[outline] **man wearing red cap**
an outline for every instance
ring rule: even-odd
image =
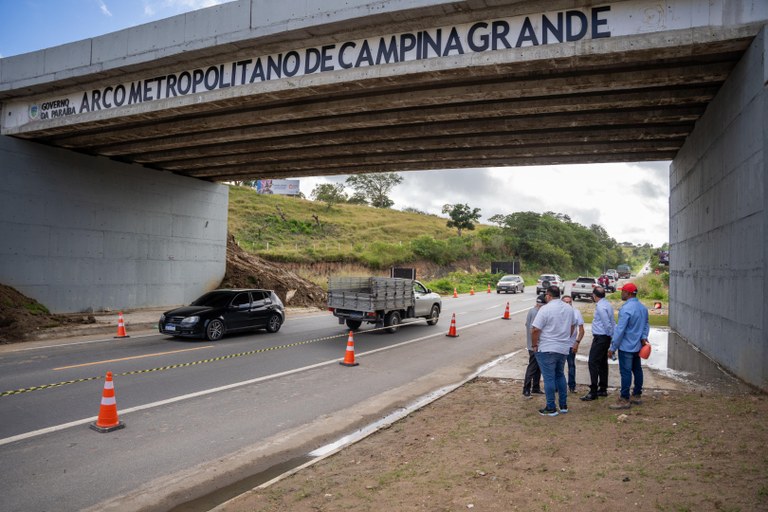
[[[648,343],[649,325],[647,308],[641,304],[637,298],[638,288],[632,283],[627,283],[621,289],[621,299],[627,303],[619,310],[618,321],[608,354],[612,358],[614,353],[618,350],[618,354],[621,382],[620,396],[616,404],[609,406],[613,409],[628,409],[633,404],[641,404],[641,400],[643,381],[643,372],[639,355],[640,348]],[[634,375],[634,385],[631,399],[629,391]]]

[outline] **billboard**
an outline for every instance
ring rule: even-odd
[[[297,195],[300,193],[300,180],[276,180],[269,179],[265,180],[256,180],[256,189],[259,194]]]

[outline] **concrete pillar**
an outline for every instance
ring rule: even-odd
[[[184,304],[220,284],[225,271],[228,200],[228,187],[221,185],[73,152],[0,135],[0,281],[39,301],[54,312],[133,308]]]
[[[768,257],[768,211],[766,204],[768,189],[766,153],[768,149],[768,68],[766,60],[768,38],[764,27],[709,106],[671,165],[670,185],[670,326],[673,332],[670,338],[670,367],[686,370],[693,349],[753,386],[768,390],[768,277],[764,268]]]

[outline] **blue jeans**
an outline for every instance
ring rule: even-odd
[[[544,382],[544,388],[546,399],[546,408],[550,410],[555,410],[555,391],[558,393],[560,409],[567,409],[567,398],[568,390],[564,370],[567,355],[553,352],[537,352],[536,355]]]
[[[643,372],[639,352],[627,352],[618,350],[618,358],[621,381],[621,385],[620,396],[625,399],[630,400],[630,387],[634,375],[634,386],[632,390],[632,396],[638,397],[642,394],[643,380]]]
[[[571,350],[567,357],[568,375],[567,383],[570,390],[575,390],[576,386],[576,353]]]

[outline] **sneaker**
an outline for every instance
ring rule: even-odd
[[[597,397],[607,397],[608,395],[607,391],[598,391],[597,393]]]
[[[523,397],[526,399],[531,399],[532,397],[531,392],[527,391],[523,392]]]
[[[550,409],[544,408],[539,410],[539,414],[543,416],[549,416],[553,417],[558,415],[558,413],[557,409]]]
[[[568,391],[571,393],[576,393],[576,388],[572,388]]]
[[[619,398],[615,404],[611,404],[609,407],[611,409],[628,409],[632,406],[631,405],[629,400],[624,398]]]
[[[567,414],[569,412],[567,407],[565,408],[560,408],[559,411],[560,414]]]
[[[542,395],[546,393],[545,392],[539,389],[538,390],[534,390],[530,392],[533,394],[538,394]]]
[[[643,401],[641,400],[640,395],[635,395],[637,396],[634,396],[630,399],[630,403],[633,405],[642,405]]]
[[[592,401],[597,399],[597,395],[596,394],[588,393],[587,394],[581,397],[580,399],[583,401]]]

